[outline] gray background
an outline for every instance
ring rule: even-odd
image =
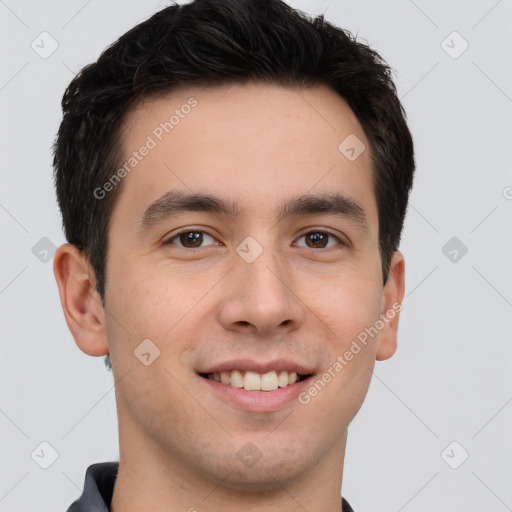
[[[368,396],[350,428],[342,491],[357,512],[512,511],[512,397],[510,321],[512,310],[511,243],[512,181],[510,149],[512,104],[511,47],[512,2],[508,0],[452,1],[401,0],[389,1],[293,0],[292,5],[317,15],[325,11],[327,19],[353,32],[376,48],[397,72],[396,80],[416,144],[417,174],[401,248],[406,258],[406,294],[400,327],[398,352],[388,361],[377,363]],[[80,495],[86,468],[90,463],[118,459],[117,425],[112,377],[105,369],[102,358],[89,358],[77,348],[65,323],[52,270],[51,246],[64,243],[51,175],[51,146],[60,121],[60,102],[64,89],[75,73],[122,33],[169,3],[152,1],[53,0],[47,1],[0,0],[0,39],[3,63],[0,70],[1,142],[0,220],[2,233],[0,303],[2,336],[0,366],[0,511],[63,511]],[[41,442],[49,443],[59,456],[46,470],[40,466],[52,462],[52,449]],[[40,54],[51,50],[54,39],[59,47],[49,56]]]

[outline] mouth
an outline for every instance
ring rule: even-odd
[[[204,391],[208,393],[212,392],[214,396],[238,410],[243,410],[247,412],[262,413],[276,411],[299,402],[297,397],[309,386],[315,374],[313,368],[285,358],[268,360],[264,362],[248,358],[239,358],[195,370],[199,380],[205,384]]]
[[[281,388],[286,388],[310,378],[314,374],[310,373],[298,373],[294,371],[280,370],[273,370],[263,373],[247,370],[238,370],[235,369],[226,371],[203,373],[198,374],[203,378],[224,384],[228,386],[249,391],[255,391],[270,392],[275,391]]]

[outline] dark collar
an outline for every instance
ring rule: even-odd
[[[342,512],[354,512],[354,511],[346,499],[342,497]]]
[[[90,465],[86,471],[84,489],[81,497],[77,500],[68,508],[67,512],[110,512],[109,508],[112,500],[115,481],[117,477],[119,462],[104,462]]]

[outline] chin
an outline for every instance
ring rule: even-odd
[[[298,475],[297,467],[291,462],[277,465],[273,464],[262,464],[260,460],[259,467],[245,468],[244,469],[238,468],[230,470],[226,468],[226,473],[230,474],[221,482],[222,487],[243,493],[252,493],[259,495],[264,492],[266,494],[273,492],[281,493],[283,488],[290,481],[294,480]]]
[[[221,485],[240,492],[266,492],[277,491],[282,492],[282,488],[289,482],[298,478],[303,472],[310,468],[303,451],[289,447],[269,446],[264,450],[258,450],[254,444],[249,441],[240,448],[233,451],[234,456],[224,461],[224,467],[217,467],[215,473],[217,480],[221,474],[227,476]],[[259,447],[262,444],[260,440]]]

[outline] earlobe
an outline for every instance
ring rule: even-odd
[[[383,324],[380,335],[376,356],[376,360],[385,360],[391,357],[395,353],[397,346],[397,336],[399,319],[405,288],[405,264],[403,256],[399,251],[395,251],[392,258],[387,281],[384,287],[383,296],[383,305],[381,313],[381,320]]]
[[[85,256],[73,245],[66,243],[59,247],[54,256],[53,269],[66,322],[79,348],[85,353],[92,356],[106,355],[109,351],[106,334],[105,323],[105,316],[100,296],[95,289],[95,284],[94,274]]]

